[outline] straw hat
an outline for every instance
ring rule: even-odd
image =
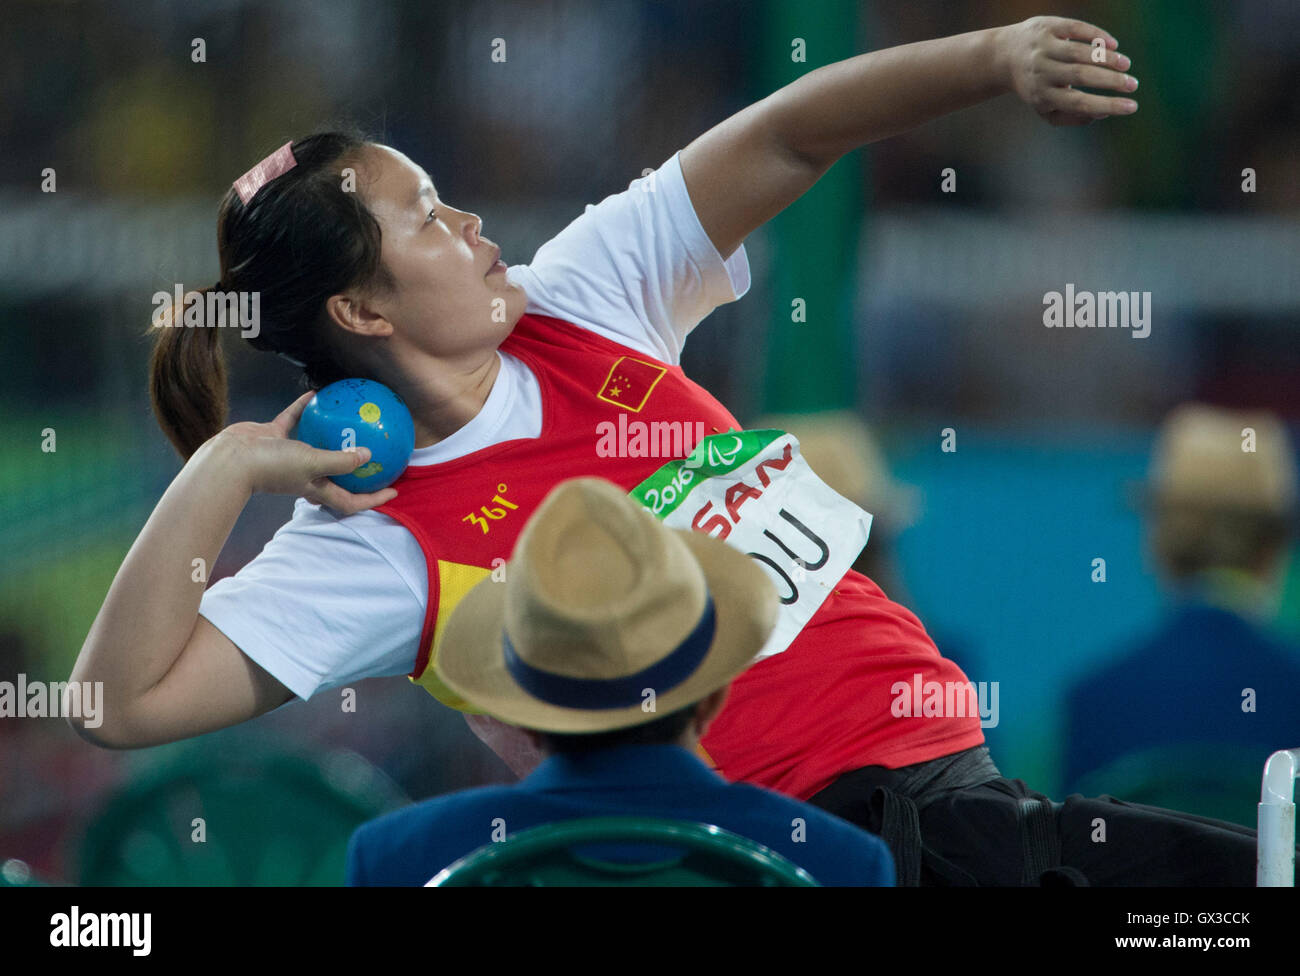
[[[1271,414],[1264,412],[1239,412],[1188,403],[1174,409],[1163,424],[1153,454],[1144,493],[1148,503],[1157,506],[1190,506],[1284,516],[1292,513],[1296,503],[1295,457],[1285,427]],[[1246,427],[1254,429],[1253,450],[1247,450]]]
[[[563,481],[544,498],[520,534],[501,583],[488,577],[468,591],[450,616],[437,653],[436,672],[451,690],[498,719],[518,726],[549,732],[599,732],[644,724],[688,705],[725,686],[755,658],[775,626],[779,601],[773,583],[749,556],[702,532],[667,528],[613,483],[592,476]],[[655,711],[643,710],[647,689],[654,691]]]

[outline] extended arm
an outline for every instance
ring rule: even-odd
[[[325,478],[350,471],[370,457],[367,448],[335,452],[315,449],[289,436],[311,394],[307,393],[269,424],[237,423],[211,439],[193,455],[165,493],[124,560],[83,645],[69,681],[102,683],[101,709],[96,725],[87,724],[85,716],[68,716],[76,732],[97,745],[115,748],[149,746],[215,730],[258,716],[293,697],[286,687],[244,655],[224,634],[198,614],[205,576],[194,572],[194,559],[211,568],[248,499],[256,492],[299,494],[347,513],[369,508],[393,498],[395,490],[353,496]]]
[[[694,140],[681,153],[682,171],[702,225],[723,257],[729,257],[748,234],[800,197],[844,154],[865,144],[894,135],[939,116],[1012,91],[1053,125],[1076,125],[1137,110],[1132,99],[1084,93],[1073,86],[1129,92],[1137,86],[1125,73],[1130,64],[1108,32],[1077,20],[1039,16],[1019,24],[906,45],[854,57],[817,69],[729,118]]]

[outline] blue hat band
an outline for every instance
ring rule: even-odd
[[[505,666],[517,684],[535,698],[555,706],[593,710],[621,708],[642,703],[644,689],[653,689],[656,694],[663,694],[680,684],[693,674],[705,657],[712,643],[716,627],[716,613],[711,595],[706,594],[705,606],[697,624],[678,646],[661,660],[637,673],[616,678],[579,678],[557,674],[534,667],[519,657],[508,635],[502,631]]]

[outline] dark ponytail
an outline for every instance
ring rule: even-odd
[[[344,187],[344,168],[356,169],[369,142],[357,132],[329,132],[314,135],[291,144],[296,166],[262,186],[245,205],[232,187],[223,197],[218,217],[219,284],[202,291],[259,295],[259,319],[257,333],[247,340],[256,349],[280,353],[303,365],[305,384],[314,389],[354,374],[343,359],[324,305],[329,297],[351,288],[391,289],[392,281],[381,263],[381,230],[358,191]],[[157,334],[150,363],[150,392],[154,413],[164,433],[185,459],[226,425],[228,394],[226,365],[221,345],[223,328],[182,327],[180,309],[172,309],[173,323],[154,322]]]
[[[220,344],[222,328],[185,328],[181,320],[183,308],[173,308],[170,313],[170,321],[155,322],[157,334],[150,361],[149,374],[150,396],[155,416],[161,428],[181,456],[187,459],[207,440],[225,427],[228,409],[228,388],[225,356]],[[209,292],[221,290],[219,284],[200,292],[205,298]]]

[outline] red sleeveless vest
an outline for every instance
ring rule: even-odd
[[[695,441],[670,456],[662,440],[635,440],[638,433],[672,424],[687,437],[742,429],[735,417],[681,369],[568,322],[545,316],[525,314],[500,348],[524,362],[539,380],[543,417],[540,437],[508,440],[443,463],[409,467],[395,484],[399,496],[379,509],[404,525],[420,544],[428,564],[429,594],[419,656],[410,677],[446,704],[465,711],[476,711],[439,682],[432,664],[445,621],[465,592],[511,556],[518,535],[532,511],[556,483],[577,476],[597,476],[631,490],[673,457],[684,457]],[[724,778],[755,783],[805,800],[845,772],[871,764],[896,768],[945,755],[983,743],[978,713],[955,717],[927,717],[915,712],[898,717],[893,689],[899,681],[919,691],[924,682],[964,682],[960,668],[940,655],[917,618],[862,575],[850,570],[786,651],[755,663],[733,682],[726,705],[703,738],[702,748]],[[633,434],[617,457],[599,449],[598,425],[606,421]]]

